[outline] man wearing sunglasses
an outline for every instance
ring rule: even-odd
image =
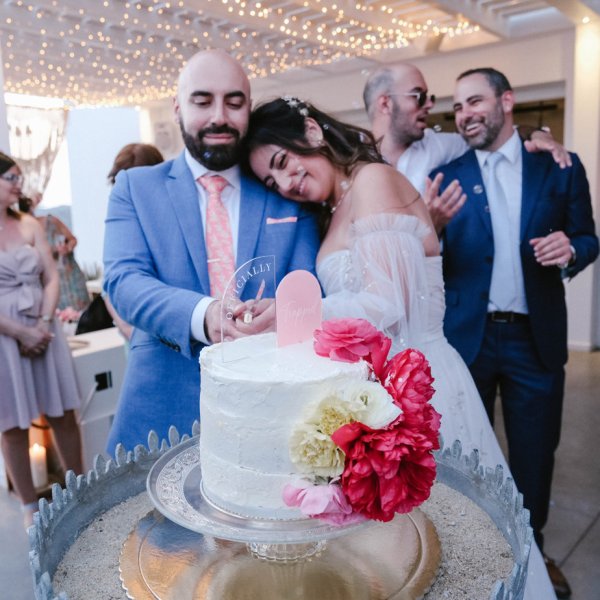
[[[437,193],[442,181],[441,175],[430,185],[427,175],[433,170],[461,156],[470,148],[458,133],[437,133],[427,127],[427,117],[435,102],[435,95],[430,95],[423,75],[419,69],[407,62],[383,67],[370,74],[363,91],[363,99],[375,138],[381,140],[380,149],[385,159],[407,177],[412,184],[423,196],[428,205],[432,219],[439,233],[464,204],[466,198],[457,180],[451,183],[440,197]],[[519,133],[526,141],[525,146],[529,152],[547,151],[552,153],[555,161],[563,168],[571,165],[569,155],[563,146],[555,141],[548,132],[520,126]]]

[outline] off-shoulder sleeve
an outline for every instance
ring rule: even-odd
[[[350,259],[352,264],[350,275],[352,283],[324,298],[323,311],[326,319],[346,317],[365,318],[393,340],[392,352],[397,352],[410,345],[418,345],[419,337],[426,331],[427,323],[428,290],[424,251],[422,240],[430,229],[415,216],[391,214],[378,214],[361,219],[354,224],[351,234]]]

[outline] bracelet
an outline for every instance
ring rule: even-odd
[[[50,315],[42,315],[38,318],[42,321],[46,323],[50,323],[53,322],[53,317]]]

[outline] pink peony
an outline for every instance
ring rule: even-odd
[[[397,354],[387,363],[384,369],[382,382],[385,388],[405,414],[405,423],[411,414],[420,413],[423,409],[423,405],[431,400],[434,390],[432,386],[433,380],[429,363],[420,351],[409,348]]]
[[[315,352],[319,355],[343,362],[358,362],[361,358],[370,364],[375,374],[379,379],[382,374],[384,364],[391,346],[391,340],[364,319],[333,319],[323,323],[321,329],[315,330],[314,335],[315,340],[314,345]]]
[[[401,415],[394,425],[382,430],[373,430],[360,423],[354,423],[342,426],[333,434],[332,439],[346,454],[345,468],[341,478],[342,489],[353,510],[369,518],[384,521],[391,521],[396,513],[406,513],[423,503],[429,496],[436,472],[435,460],[430,452],[438,446],[437,436],[425,435],[414,428],[404,426]]]
[[[286,505],[291,507],[298,506],[302,513],[311,518],[318,518],[329,524],[336,526],[360,522],[366,519],[361,515],[353,512],[352,508],[346,499],[339,484],[315,485],[305,482],[297,482],[302,487],[296,487],[290,484],[286,485],[283,491],[283,499]]]

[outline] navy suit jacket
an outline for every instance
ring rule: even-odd
[[[200,378],[198,357],[203,345],[192,338],[190,327],[192,312],[202,297],[211,294],[202,222],[196,185],[182,152],[176,159],[155,166],[130,169],[119,174],[109,201],[104,244],[104,286],[118,314],[135,327],[131,341],[125,378],[118,407],[109,438],[108,451],[112,454],[116,443],[122,442],[128,450],[139,444],[146,445],[149,431],[155,429],[160,439],[166,437],[169,425],[175,425],[181,433],[189,433],[194,419],[199,419],[199,398]],[[276,283],[291,270],[304,269],[313,272],[319,243],[316,221],[297,203],[286,200],[268,190],[256,180],[242,176],[237,267],[256,256],[275,255]],[[242,299],[255,297],[258,283],[254,277],[243,290]],[[264,292],[264,298],[275,297],[270,282]]]
[[[567,359],[567,324],[565,292],[560,269],[556,267],[542,267],[536,261],[529,240],[536,237],[543,237],[554,231],[562,231],[569,237],[576,252],[576,263],[567,269],[567,276],[572,277],[593,261],[598,256],[598,240],[596,236],[588,183],[583,166],[576,155],[571,155],[574,166],[561,170],[549,153],[530,153],[522,148],[522,199],[520,241],[520,251],[526,297],[534,342],[541,360],[546,368],[555,369],[565,364]],[[467,364],[471,364],[479,352],[483,339],[491,280],[494,246],[490,213],[481,173],[475,152],[471,149],[461,157],[432,172],[431,177],[440,172],[444,174],[443,187],[458,178],[468,200],[443,231],[443,264],[446,295],[445,333],[449,341],[459,352]]]

